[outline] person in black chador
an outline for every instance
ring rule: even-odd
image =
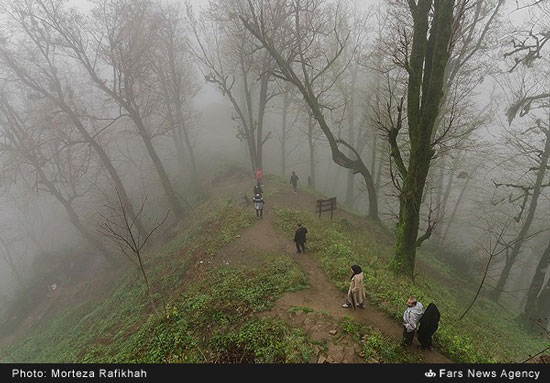
[[[431,302],[427,307],[419,322],[420,327],[417,332],[419,341],[421,345],[420,348],[423,350],[432,350],[432,336],[435,332],[437,330],[440,317],[440,313],[435,304]]]
[[[295,171],[292,171],[292,176],[291,174],[290,183],[292,184],[295,194],[297,191],[297,184],[299,179],[297,175],[296,176]]]
[[[253,195],[259,194],[261,196],[263,193],[262,186],[261,188],[261,184],[259,181],[255,186],[254,188]]]
[[[295,233],[294,240],[296,244],[297,252],[300,253],[305,253],[306,234],[308,233],[307,228],[303,227],[301,223],[297,223],[298,228]]]

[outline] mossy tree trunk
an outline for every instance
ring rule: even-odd
[[[421,0],[417,2],[409,1],[409,6],[413,19],[413,36],[411,52],[406,67],[409,77],[407,96],[407,113],[409,128],[410,151],[408,167],[405,167],[395,140],[391,142],[392,154],[403,180],[400,190],[400,206],[392,268],[396,271],[414,277],[416,248],[419,244],[417,240],[419,225],[420,209],[422,196],[431,161],[434,155],[431,138],[443,94],[443,88],[445,77],[445,70],[449,57],[454,1],[434,0],[433,5],[433,14],[429,37],[428,32],[432,7],[432,0]]]

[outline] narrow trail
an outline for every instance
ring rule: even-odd
[[[277,301],[272,309],[262,313],[262,316],[274,316],[289,320],[289,309],[294,306],[311,308],[317,312],[324,313],[336,320],[348,316],[353,318],[360,323],[366,323],[377,329],[390,338],[400,341],[402,336],[402,327],[391,318],[366,301],[365,308],[355,310],[342,308],[346,296],[332,284],[321,269],[316,254],[303,254],[297,253],[292,238],[284,238],[276,229],[273,224],[275,214],[272,209],[274,205],[301,207],[305,204],[311,208],[313,197],[301,193],[295,194],[291,191],[279,191],[266,202],[263,218],[258,219],[255,223],[241,232],[240,237],[219,252],[212,260],[217,263],[257,265],[274,254],[285,254],[293,258],[307,276],[311,287],[299,291],[286,293]],[[414,344],[408,347],[410,352],[422,354],[423,363],[453,363],[450,359],[435,350],[419,352],[416,337]],[[348,355],[344,360],[348,362],[357,362],[361,361]],[[348,346],[346,352],[350,354]]]

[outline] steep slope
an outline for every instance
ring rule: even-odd
[[[384,268],[391,253],[391,238],[384,229],[360,217],[338,210],[333,221],[313,215],[316,196],[301,189],[296,195],[287,184],[267,176],[264,189],[266,202],[264,218],[256,219],[252,206],[242,204],[242,193],[249,194],[253,181],[237,173],[230,177],[220,177],[193,211],[193,215],[157,243],[146,255],[146,267],[157,301],[163,312],[161,318],[152,313],[140,275],[131,265],[110,275],[100,273],[68,301],[61,300],[51,305],[42,320],[23,334],[10,341],[0,358],[4,362],[129,362],[178,363],[185,362],[270,363],[339,362],[347,363],[438,362],[460,361],[465,362],[516,361],[519,355],[540,351],[543,340],[528,340],[519,327],[503,319],[505,314],[481,299],[468,323],[455,323],[454,319],[467,303],[468,286],[459,294],[425,275],[419,276],[414,284],[390,273]],[[415,346],[404,348],[399,345],[401,334],[400,318],[406,298],[412,292],[424,302],[436,301],[442,310],[442,322],[435,338],[438,351],[420,353]],[[353,311],[342,308],[349,277],[349,264],[360,263],[366,275],[365,282],[369,303],[364,310]],[[292,238],[297,220],[303,221],[310,230],[307,255],[296,254]]]

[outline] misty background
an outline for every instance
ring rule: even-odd
[[[175,228],[195,202],[216,193],[215,177],[231,168],[240,168],[253,182],[255,168],[288,181],[292,170],[300,177],[299,187],[309,187],[325,195],[336,196],[341,207],[368,217],[370,197],[362,177],[334,163],[327,139],[307,109],[300,94],[279,78],[269,78],[262,132],[263,144],[260,161],[251,159],[250,148],[237,111],[223,86],[228,87],[244,111],[246,100],[238,48],[253,43],[236,41],[242,32],[226,11],[240,2],[222,1],[83,1],[1,1],[0,62],[0,163],[2,192],[0,196],[0,306],[4,311],[30,279],[39,275],[45,289],[119,258],[98,234],[97,226],[117,198],[113,171],[117,174],[135,210],[146,199],[142,224],[149,228],[169,210],[168,229]],[[498,232],[503,230],[496,247],[504,250],[492,260],[486,283],[501,304],[520,314],[524,308],[536,273],[544,275],[535,294],[542,299],[550,274],[540,261],[549,250],[550,175],[537,171],[548,158],[550,111],[547,99],[520,100],[548,92],[548,53],[542,45],[527,63],[510,54],[523,41],[548,31],[549,4],[543,2],[528,8],[513,1],[456,1],[467,8],[461,35],[456,39],[434,146],[436,150],[423,194],[420,233],[433,225],[431,235],[421,247],[435,252],[458,273],[478,275],[485,266],[489,255],[482,249],[494,246]],[[411,25],[404,13],[405,1],[343,1],[351,43],[326,76],[323,98],[333,134],[354,144],[373,177],[381,223],[394,231],[399,214],[399,197],[395,187],[399,182],[384,127],[396,116],[400,98],[405,95],[406,78],[398,60],[403,48],[403,28]],[[262,83],[261,52],[246,48],[244,58],[250,58],[248,77],[252,119],[257,118]],[[224,70],[228,82],[221,85],[213,70]],[[516,238],[523,234],[516,258],[511,260]],[[47,272],[59,261],[65,274]],[[406,129],[398,134],[406,153]],[[531,202],[539,179],[535,207]],[[110,160],[108,166],[98,150]]]

